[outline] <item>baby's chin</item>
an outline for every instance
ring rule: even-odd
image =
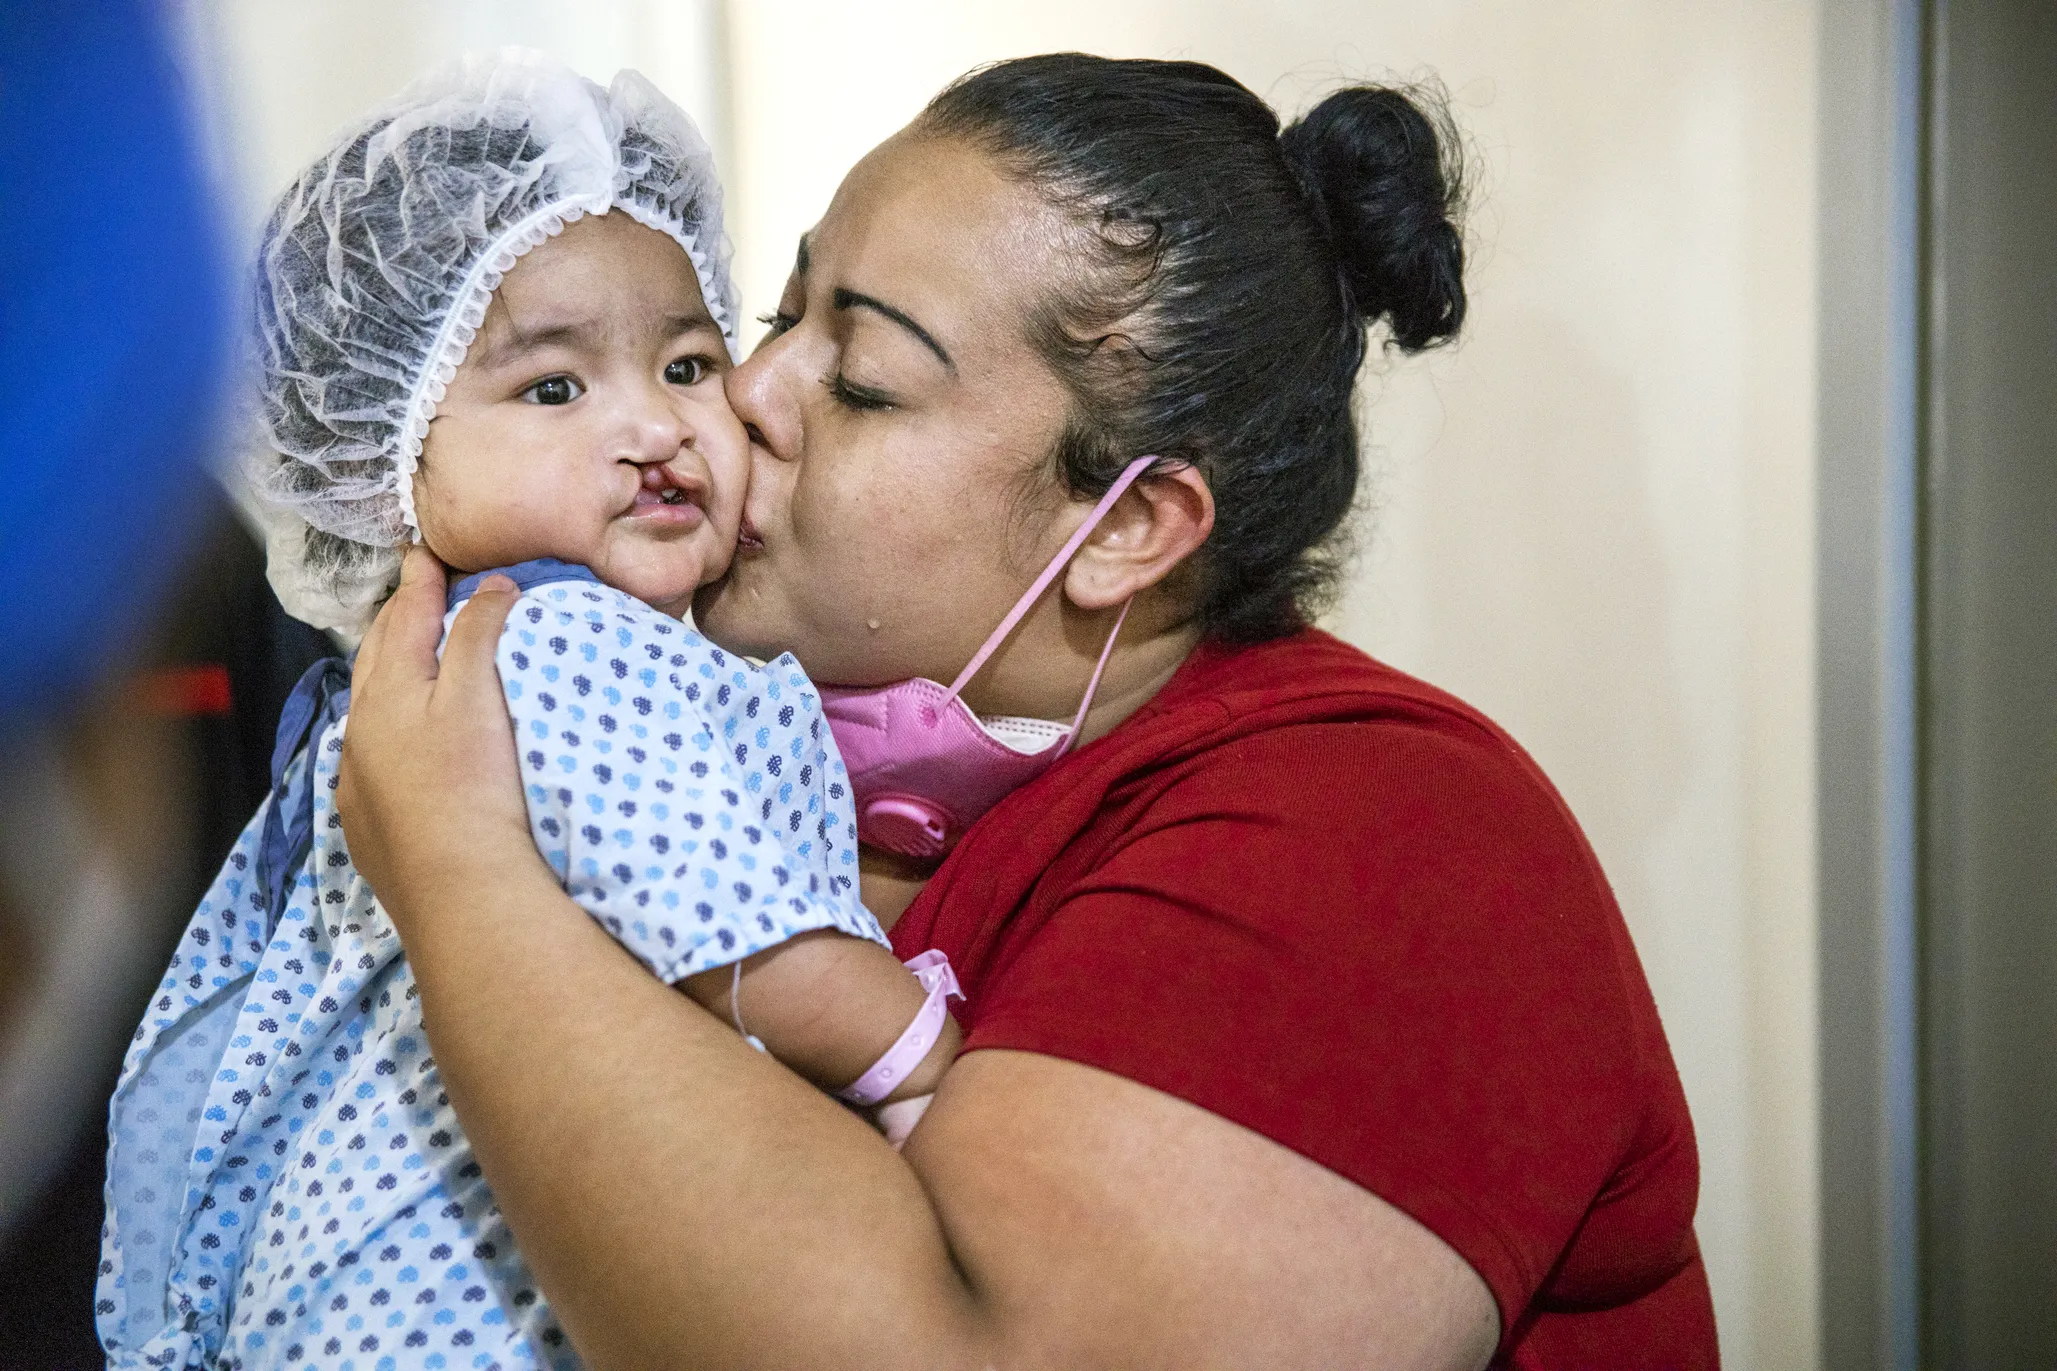
[[[588,568],[602,583],[629,594],[668,614],[683,617],[698,589],[724,571],[730,559],[719,546],[711,526],[704,525],[686,537],[651,537],[617,527],[598,540],[598,547],[583,539],[558,540],[550,538],[480,539],[447,555],[432,535],[429,547],[443,557],[455,576],[478,571],[495,570],[544,557]]]
[[[689,609],[695,592],[723,568],[696,545],[703,540],[695,539],[686,545],[647,545],[608,549],[584,562],[603,583],[631,595],[664,612],[682,617]]]

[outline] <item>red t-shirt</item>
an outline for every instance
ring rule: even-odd
[[[948,953],[963,982],[966,1049],[1017,1048],[1093,1065],[1197,1104],[1321,1163],[1412,1215],[1459,1252],[1491,1287],[1503,1320],[1499,1364],[1528,1370],[1715,1367],[1713,1310],[1692,1226],[1699,1167],[1686,1102],[1639,962],[1604,876],[1569,811],[1530,757],[1476,710],[1315,630],[1256,647],[1202,646],[1143,710],[1005,801],[972,829],[892,932],[903,957],[934,946]]]

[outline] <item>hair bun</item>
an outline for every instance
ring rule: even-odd
[[[1386,318],[1398,347],[1413,353],[1455,336],[1464,320],[1463,247],[1456,220],[1463,190],[1455,135],[1439,106],[1426,114],[1416,98],[1392,88],[1359,85],[1331,93],[1280,135],[1282,153],[1333,240],[1343,280],[1355,307],[1367,324]]]

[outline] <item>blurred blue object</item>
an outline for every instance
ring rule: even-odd
[[[13,378],[14,397],[0,413],[0,719],[47,710],[87,681],[113,654],[143,632],[159,591],[193,543],[226,363],[227,292],[215,215],[164,20],[155,0],[0,0],[0,319],[0,376]]]

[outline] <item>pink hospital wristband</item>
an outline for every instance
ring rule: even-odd
[[[924,1059],[938,1039],[947,1014],[946,1002],[949,997],[964,998],[946,954],[932,949],[904,963],[928,993],[920,1011],[895,1043],[858,1080],[836,1093],[838,1098],[863,1108],[884,1100]]]

